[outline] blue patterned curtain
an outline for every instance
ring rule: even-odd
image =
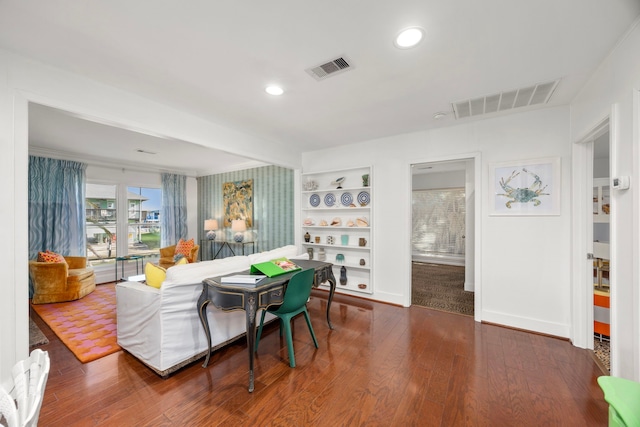
[[[161,246],[164,247],[177,243],[180,238],[187,238],[187,231],[186,184],[186,176],[166,173],[161,173],[162,189],[162,212],[160,217],[162,233],[161,240]]]
[[[29,156],[28,210],[29,220],[29,259],[36,259],[39,251],[50,250],[64,255],[81,256],[86,255],[86,240],[85,225],[86,221],[85,204],[85,198],[86,164],[77,162]],[[32,288],[29,295],[32,296]]]

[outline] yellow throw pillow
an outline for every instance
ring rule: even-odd
[[[191,252],[195,245],[194,240],[193,238],[187,241],[180,239],[176,246],[175,250],[175,254],[181,254],[188,258],[190,256]]]
[[[186,257],[182,257],[176,262],[175,262],[174,266],[181,265],[189,264],[189,262]]]
[[[161,285],[165,279],[166,275],[166,270],[163,268],[156,265],[152,263],[148,262],[145,266],[145,272],[146,284],[155,288],[160,289]]]

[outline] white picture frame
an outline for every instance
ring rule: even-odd
[[[560,157],[553,158],[542,158],[519,161],[498,162],[489,164],[489,171],[490,215],[497,216],[539,216],[560,215],[560,202],[561,182]]]

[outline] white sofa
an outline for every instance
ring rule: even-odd
[[[238,256],[171,267],[167,271],[166,277],[159,290],[139,282],[121,282],[116,285],[117,339],[119,345],[163,377],[204,356],[207,349],[207,342],[203,327],[198,316],[197,301],[202,291],[202,281],[206,278],[224,275],[249,269],[252,264],[262,262],[281,257],[285,257],[297,259],[308,258],[307,254],[299,255],[296,246],[291,245],[248,256]],[[209,304],[207,310],[213,349],[219,348],[245,334],[246,330],[245,312],[241,311],[225,312],[217,309]]]

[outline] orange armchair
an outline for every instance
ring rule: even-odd
[[[34,290],[32,303],[39,304],[77,300],[89,294],[95,290],[95,274],[93,268],[87,265],[87,258],[76,256],[64,256],[66,262],[39,262],[35,260],[29,260],[29,273],[33,284]]]
[[[174,258],[176,245],[165,247],[159,249],[160,257],[158,263],[159,267],[168,268],[175,264]],[[189,256],[186,257],[189,263],[197,262],[198,255],[199,249],[199,245],[194,245],[190,252]]]

